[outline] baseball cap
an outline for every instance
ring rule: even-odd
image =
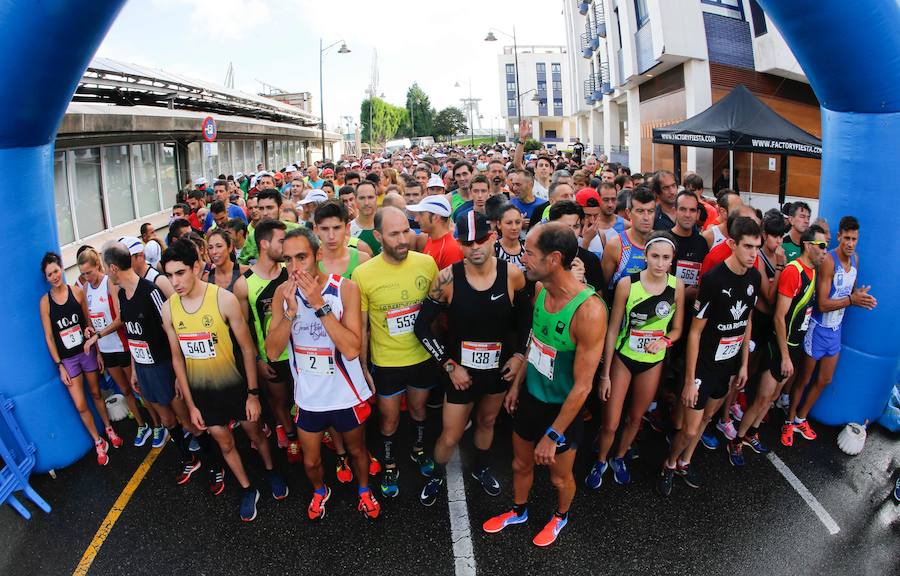
[[[332,177],[334,174],[334,170],[330,168],[325,168],[321,173],[322,177],[331,175]]]
[[[362,166],[363,168],[367,168],[371,166],[372,162],[370,159],[365,159],[364,161],[363,159]]]
[[[596,189],[588,187],[585,187],[577,191],[575,199],[578,204],[583,207],[597,207],[601,206],[601,199]]]
[[[194,185],[196,186],[200,186],[205,185],[207,184],[207,180],[205,177],[201,177],[194,180]]]
[[[290,165],[285,168],[285,172],[288,173],[299,171],[295,165]]]
[[[429,179],[426,185],[426,188],[438,187],[442,188],[446,188],[446,187],[442,179],[437,174],[432,174]]]
[[[136,255],[144,253],[144,245],[142,241],[138,238],[133,236],[124,236],[120,238],[119,237],[118,242],[125,245],[131,255]]]
[[[234,174],[234,180],[237,181],[244,177],[244,173],[243,173],[239,171]]]
[[[275,179],[283,179],[284,177],[283,173],[279,172],[277,172],[273,175]]]
[[[449,202],[444,195],[435,195],[431,196],[427,196],[419,203],[408,206],[406,210],[413,212],[428,212],[436,214],[443,217],[450,217],[451,213],[451,207]]]
[[[318,204],[328,201],[328,197],[326,193],[318,189],[310,191],[304,199],[298,203],[302,205],[306,205],[314,202]]]
[[[482,214],[474,210],[471,210],[457,218],[456,223],[457,238],[462,242],[483,241],[492,231],[490,225],[486,217]]]

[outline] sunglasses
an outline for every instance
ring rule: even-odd
[[[490,235],[488,235],[473,241],[469,241],[459,240],[460,244],[466,247],[470,247],[474,245],[479,245],[484,243],[488,240]]]
[[[828,246],[826,242],[823,241],[817,242],[810,241],[806,244],[811,244],[816,246],[821,249],[826,250]]]

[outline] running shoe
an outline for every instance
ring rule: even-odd
[[[444,479],[437,476],[432,476],[426,483],[420,494],[420,503],[428,508],[434,504],[439,494],[444,483]]]
[[[791,423],[786,423],[783,424],[781,432],[781,442],[783,446],[790,447],[793,445],[793,439],[795,426]]]
[[[374,497],[369,489],[365,489],[359,496],[359,500],[357,510],[370,519],[375,519],[379,516],[381,508],[380,504]]]
[[[702,485],[702,481],[690,464],[678,464],[675,469],[675,474],[681,478],[689,487],[696,489],[700,488]]]
[[[168,440],[169,436],[168,430],[164,427],[158,427],[153,429],[153,436],[151,444],[152,448],[159,448],[163,447]]]
[[[744,411],[738,402],[735,402],[730,408],[729,412],[731,416],[734,420],[739,422],[743,419]]]
[[[734,426],[733,421],[729,419],[729,420],[724,422],[721,420],[717,421],[716,428],[729,440],[734,440],[737,436],[737,431]]]
[[[790,407],[790,398],[788,394],[781,394],[777,400],[776,398],[775,405],[776,407],[782,409],[787,415]]]
[[[669,468],[663,464],[656,486],[657,492],[662,496],[667,497],[671,494],[673,486],[675,472],[675,468]]]
[[[179,485],[183,485],[187,483],[192,475],[200,468],[201,465],[200,458],[194,457],[189,460],[182,462],[182,469],[176,477],[176,483]]]
[[[109,458],[107,453],[109,448],[109,443],[102,437],[95,442],[95,448],[97,456],[97,461],[99,465],[104,466],[108,464]]]
[[[661,433],[665,431],[666,427],[659,410],[658,409],[646,413],[641,417],[655,432]]]
[[[327,448],[332,451],[336,451],[334,440],[330,432],[326,431],[323,435],[322,440],[322,444]]]
[[[761,442],[757,433],[752,436],[746,437],[742,440],[743,444],[751,449],[758,454],[766,454],[770,452],[770,449]]]
[[[795,431],[797,432],[804,438],[811,441],[816,439],[817,435],[811,427],[808,421],[804,420],[805,421],[798,423],[794,422],[793,426]]]
[[[701,436],[701,442],[707,449],[714,450],[718,447],[719,441],[717,437],[713,434],[704,432]]]
[[[742,443],[738,441],[731,441],[726,445],[731,465],[738,468],[745,466],[745,460],[742,451]]]
[[[241,498],[240,509],[240,513],[241,519],[245,522],[253,521],[257,515],[257,507],[256,505],[260,496],[259,491],[251,487],[246,489],[245,489]]]
[[[377,476],[382,470],[381,465],[377,458],[369,454],[369,476]]]
[[[381,483],[381,491],[383,496],[389,498],[396,498],[399,494],[399,487],[398,483],[399,475],[399,470],[395,467],[387,468],[384,471]]]
[[[472,477],[477,480],[483,489],[489,496],[496,497],[501,493],[501,486],[490,470],[488,466],[481,470],[472,472]]]
[[[188,448],[190,452],[196,452],[200,451],[201,447],[197,437],[190,435],[190,440]]]
[[[110,426],[105,428],[105,431],[108,438],[113,447],[117,449],[121,447],[124,442],[122,438],[118,436],[114,429]]]
[[[422,476],[427,478],[431,477],[434,470],[434,463],[432,459],[426,455],[424,449],[414,450],[410,455],[411,460],[419,466],[419,470]]]
[[[134,441],[134,447],[141,447],[145,445],[152,435],[152,431],[149,425],[145,424],[137,429],[136,435]]]
[[[214,496],[220,495],[224,490],[224,471],[223,467],[218,469],[209,471],[209,487],[210,493]]]
[[[265,476],[271,488],[273,498],[277,500],[284,500],[289,495],[289,489],[282,477],[274,471],[266,471]]]
[[[602,484],[602,478],[608,467],[608,462],[595,461],[589,473],[585,479],[585,483],[586,487],[592,490],[598,490]]]
[[[342,455],[337,456],[336,476],[339,482],[345,484],[351,482],[353,478],[353,473],[347,462],[347,454]]]
[[[625,459],[630,461],[631,460],[637,460],[640,456],[640,452],[638,447],[635,443],[628,448],[626,452]]]
[[[614,477],[614,481],[618,484],[622,485],[629,484],[631,480],[630,473],[627,468],[626,463],[624,458],[615,458],[610,461],[610,466],[613,470]]]
[[[507,512],[491,518],[484,522],[483,526],[483,530],[488,533],[498,533],[508,526],[525,523],[528,519],[527,508],[520,517],[513,509]]]
[[[554,514],[542,530],[534,537],[533,542],[536,546],[545,547],[555,542],[563,528],[567,525],[568,517],[561,518]]]
[[[895,484],[893,494],[895,501],[899,502],[900,504],[900,476],[898,476],[895,482]]]
[[[300,444],[299,440],[292,440],[288,443],[287,452],[287,457],[288,463],[293,464],[302,463],[302,453]]]
[[[236,429],[240,424],[241,423],[237,420],[233,419],[229,421],[229,428],[232,430]]]
[[[324,485],[325,491],[324,495],[318,492],[314,491],[313,496],[308,508],[308,516],[310,520],[320,520],[324,518],[326,512],[325,505],[331,497],[331,489],[326,485]]]
[[[276,430],[277,448],[283,449],[287,447],[288,443],[288,439],[285,431],[283,426],[279,424],[276,426]]]

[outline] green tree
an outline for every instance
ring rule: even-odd
[[[420,135],[427,136],[433,136],[434,119],[435,111],[431,106],[429,98],[416,82],[408,90],[406,97],[406,109],[408,114],[409,120],[401,129],[402,135],[412,138]]]
[[[467,132],[467,123],[465,114],[457,107],[450,106],[442,110],[435,115],[433,134],[435,138],[444,138]]]
[[[392,105],[377,97],[364,100],[361,105],[360,117],[362,126],[361,139],[365,142],[382,143],[394,137],[398,132],[407,115],[406,109]]]

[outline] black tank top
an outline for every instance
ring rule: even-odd
[[[66,359],[74,357],[83,352],[85,320],[83,316],[82,307],[78,302],[71,287],[69,285],[67,298],[64,304],[58,304],[54,301],[51,290],[48,294],[50,320],[53,328],[53,337],[60,359]]]
[[[233,292],[233,287],[237,280],[241,275],[240,267],[235,263],[233,267],[231,281],[225,289],[229,292]],[[215,285],[215,276],[216,268],[213,266],[209,273],[207,282]]]
[[[497,369],[513,352],[502,345],[510,329],[513,305],[509,298],[508,283],[508,262],[498,259],[496,263],[496,278],[490,289],[482,291],[475,290],[467,280],[463,261],[453,264],[453,297],[448,310],[448,351],[451,358],[469,369]]]
[[[120,315],[123,320],[132,355],[137,364],[149,365],[171,363],[171,352],[168,338],[162,325],[161,310],[165,299],[160,289],[145,277],[139,280],[133,296],[129,299],[122,288],[118,293]]]

